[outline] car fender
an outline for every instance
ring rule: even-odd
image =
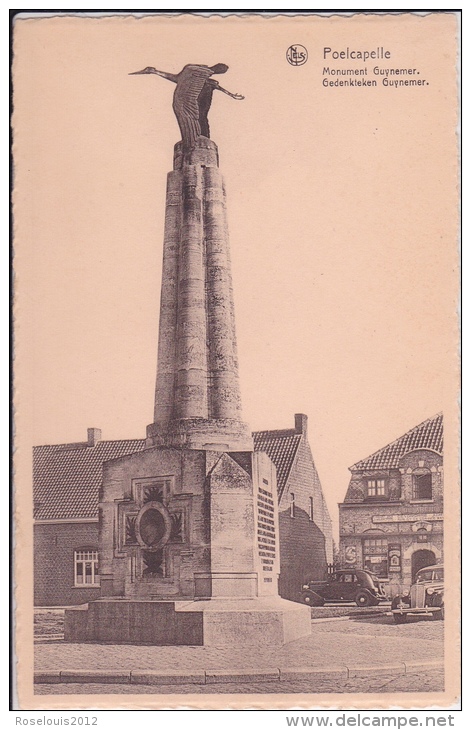
[[[320,595],[314,591],[310,589],[304,589],[301,594],[301,601],[307,605],[316,606],[324,606],[324,598]]]

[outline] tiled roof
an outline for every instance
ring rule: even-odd
[[[253,434],[255,451],[264,451],[275,464],[277,476],[277,484],[278,496],[280,497],[283,492],[285,486],[299,446],[302,436],[293,429],[275,430],[255,432]]]
[[[98,494],[102,479],[102,466],[105,461],[117,458],[142,450],[146,444],[144,438],[135,440],[101,441],[90,447],[85,443],[39,446],[33,449],[34,511],[34,516],[36,520],[83,518],[96,518],[98,514]]]
[[[405,454],[411,451],[419,449],[430,449],[441,454],[443,453],[443,417],[441,412],[433,417],[421,423],[393,442],[384,447],[365,459],[361,460],[350,468],[350,470],[382,469],[397,468],[400,460]]]
[[[34,448],[33,468],[34,490],[34,516],[36,520],[94,518],[98,517],[98,493],[102,480],[102,466],[104,462],[140,451],[145,447],[145,439],[101,441],[89,447],[86,442],[54,445],[39,446]],[[265,451],[277,468],[278,495],[282,494],[297,452],[302,436],[293,429],[253,432],[255,451]]]

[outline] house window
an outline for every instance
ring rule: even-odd
[[[429,542],[429,536],[426,530],[419,530],[416,535],[416,541],[418,542],[422,542],[424,543]]]
[[[413,499],[420,500],[432,500],[432,477],[431,473],[425,470],[417,470],[413,475]]]
[[[313,497],[309,497],[309,517],[312,522],[314,519],[314,504]]]
[[[74,586],[99,586],[98,552],[93,550],[76,550],[74,556]]]
[[[364,568],[374,573],[379,577],[388,577],[388,572],[387,552],[388,550],[388,540],[383,538],[368,538],[363,541]]]
[[[290,517],[294,518],[295,516],[295,497],[294,493],[290,493]]]
[[[386,494],[386,481],[383,477],[382,479],[368,479],[367,484],[367,497],[384,497]]]

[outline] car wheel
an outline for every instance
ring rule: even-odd
[[[407,615],[405,614],[393,614],[393,618],[395,623],[397,624],[401,624],[405,623],[407,619]]]
[[[436,620],[444,620],[444,606],[443,604],[440,608],[440,610],[433,613],[433,619]]]
[[[371,596],[365,591],[362,591],[358,592],[355,598],[355,601],[358,607],[363,607],[372,605],[373,600]]]

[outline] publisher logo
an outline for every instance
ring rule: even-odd
[[[303,46],[299,44],[295,44],[290,46],[287,51],[286,54],[287,61],[294,66],[300,66],[306,63],[308,59],[308,54],[307,49]]]

